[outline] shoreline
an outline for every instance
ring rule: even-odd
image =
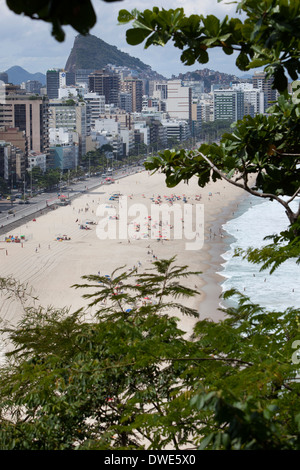
[[[207,317],[206,310],[210,311],[209,317],[214,321],[216,321],[224,319],[224,312],[221,311],[222,307],[221,302],[222,288],[222,284],[227,278],[221,274],[223,267],[224,260],[222,256],[228,249],[235,238],[223,229],[224,224],[236,217],[236,207],[250,197],[247,193],[242,193],[238,195],[219,211],[209,225],[212,232],[216,234],[216,238],[207,239],[207,249],[205,267],[206,268],[203,274],[203,282],[202,291],[204,295],[199,307],[199,316],[203,319]],[[222,237],[221,238],[219,230],[221,230]],[[213,316],[211,313],[213,309]]]
[[[54,307],[70,307],[73,311],[83,305],[82,296],[85,292],[76,290],[69,287],[80,282],[83,275],[97,273],[101,269],[101,274],[110,274],[117,267],[141,262],[141,270],[149,269],[153,261],[147,252],[147,245],[159,259],[168,259],[176,254],[176,264],[187,265],[189,270],[203,272],[199,276],[191,278],[189,282],[195,284],[201,293],[190,300],[191,306],[198,310],[199,318],[204,316],[217,320],[224,317],[224,313],[219,312],[219,297],[221,289],[220,282],[223,277],[217,273],[221,270],[222,255],[226,250],[227,236],[222,230],[222,239],[218,231],[230,217],[235,207],[241,200],[244,191],[223,181],[211,182],[204,188],[199,187],[196,179],[187,184],[181,183],[174,188],[166,188],[163,174],[150,175],[146,170],[126,177],[112,185],[95,187],[74,200],[70,206],[62,207],[41,215],[35,222],[31,221],[15,230],[21,235],[23,231],[28,239],[22,248],[15,243],[0,245],[0,276],[6,277],[12,274],[18,281],[28,283],[33,286],[38,295],[40,304],[44,307],[55,304]],[[157,241],[152,239],[133,240],[130,244],[125,240],[98,240],[93,226],[90,230],[80,230],[76,219],[94,218],[99,203],[109,204],[109,194],[119,191],[129,196],[130,204],[138,203],[150,208],[152,196],[160,194],[163,199],[175,193],[181,196],[181,209],[183,206],[182,195],[186,195],[187,201],[195,205],[199,201],[204,207],[204,246],[199,250],[189,251],[184,248],[185,240],[174,239]],[[0,307],[1,313],[7,321],[17,320],[18,312],[13,313],[12,304]],[[180,319],[183,329],[189,333],[192,329],[196,319],[185,317]],[[55,242],[55,237],[58,233],[70,235],[70,241]],[[214,239],[209,239],[210,229],[218,235]],[[7,247],[9,256],[4,256]],[[197,193],[201,195],[200,200],[196,198]]]

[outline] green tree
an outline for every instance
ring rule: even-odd
[[[40,167],[36,166],[29,171],[28,169],[26,172],[26,177],[27,187],[36,187],[41,188],[45,187],[45,182],[44,173]]]
[[[164,46],[170,40],[174,41],[174,46],[182,50],[181,61],[188,66],[198,62],[202,64],[209,61],[209,49],[221,48],[227,56],[237,52],[236,66],[243,71],[264,66],[267,73],[274,78],[274,86],[280,91],[285,91],[288,83],[286,73],[294,80],[298,78],[299,66],[299,38],[297,33],[299,25],[299,10],[300,6],[298,0],[291,2],[287,0],[264,0],[258,3],[254,0],[241,0],[237,5],[237,12],[244,12],[246,18],[244,22],[239,18],[231,18],[225,17],[222,21],[213,15],[196,15],[186,16],[182,7],[174,10],[167,10],[156,7],[151,10],[147,9],[143,12],[122,10],[119,13],[119,22],[123,24],[133,21],[133,28],[129,29],[126,34],[127,42],[132,45],[140,44],[145,40],[145,48],[154,45]]]
[[[48,169],[44,174],[44,179],[45,187],[48,188],[52,188],[58,185],[60,181],[61,177],[61,173],[59,169]]]
[[[184,280],[190,273],[183,267],[176,266],[172,259],[154,262],[154,271],[139,274],[117,269],[110,278],[92,275],[85,277],[86,284],[75,286],[88,288],[89,293],[84,295],[95,309],[94,322],[84,321],[84,311],[71,312],[64,310],[25,307],[25,316],[15,328],[2,328],[13,347],[11,352],[7,353],[8,362],[1,368],[0,391],[0,404],[1,420],[0,445],[2,449],[63,450],[69,449],[140,448],[147,446],[161,449],[171,442],[176,449],[183,441],[188,443],[193,413],[185,399],[185,407],[176,412],[184,400],[180,392],[187,382],[183,383],[180,376],[185,367],[182,361],[176,362],[176,358],[184,357],[188,351],[188,346],[174,316],[170,316],[167,312],[179,310],[186,315],[196,316],[198,312],[178,302],[176,297],[189,297],[197,292],[187,286]],[[21,286],[2,280],[10,295],[15,292],[19,298],[24,299]],[[146,295],[152,298],[152,305],[145,299]]]
[[[299,428],[300,409],[296,404],[299,391],[298,373],[299,363],[299,308],[289,309],[284,312],[274,311],[270,312],[251,302],[247,296],[240,294],[239,307],[226,309],[226,319],[216,324],[211,321],[199,321],[195,327],[196,347],[206,359],[197,370],[199,385],[199,393],[194,395],[191,402],[197,409],[208,412],[207,424],[203,428],[204,439],[199,440],[201,448],[239,449],[246,450],[279,450],[299,448],[300,426]],[[225,298],[234,295],[237,291],[227,291]]]
[[[274,88],[280,93],[279,101],[269,109],[267,115],[259,115],[255,117],[246,116],[235,124],[232,132],[223,135],[219,144],[201,145],[199,149],[190,151],[184,150],[159,152],[159,155],[149,158],[145,165],[148,170],[161,171],[166,175],[166,184],[171,187],[175,186],[182,180],[188,181],[191,177],[196,176],[201,187],[205,186],[210,180],[223,179],[257,197],[275,200],[283,206],[288,217],[289,229],[275,236],[279,247],[272,253],[273,246],[269,245],[260,251],[249,250],[247,254],[250,260],[262,260],[274,269],[287,258],[297,255],[299,263],[300,221],[300,205],[294,210],[290,204],[296,200],[300,190],[300,155],[299,126],[300,104],[287,93],[288,77],[296,81],[300,67],[300,41],[298,31],[300,23],[300,2],[266,0],[259,2],[252,0],[244,0],[238,3],[237,12],[243,11],[246,16],[244,23],[238,18],[224,18],[222,22],[215,16],[192,15],[187,17],[182,8],[167,11],[156,7],[145,12],[121,10],[119,14],[119,22],[123,24],[133,22],[133,27],[127,30],[126,36],[128,44],[135,45],[145,41],[145,48],[166,44],[170,40],[174,41],[174,46],[182,50],[181,61],[187,65],[208,63],[210,48],[220,48],[227,54],[237,53],[236,64],[241,71],[248,71],[258,67],[264,67],[266,77],[272,79]]]
[[[95,312],[93,321],[85,322],[84,311],[49,310],[26,308],[24,319],[15,327],[3,328],[3,333],[14,347],[6,356],[7,361],[0,368],[1,449],[139,449],[143,447],[161,449],[171,444],[175,448],[197,445],[201,449],[299,450],[300,421],[299,416],[299,307],[282,312],[267,312],[241,294],[238,307],[227,309],[225,319],[217,323],[202,319],[196,324],[192,338],[185,338],[173,315],[178,308],[185,314],[196,314],[177,300],[179,294],[193,295],[186,282],[179,283],[187,274],[185,268],[174,267],[171,259],[155,263],[157,273],[143,273],[133,277],[122,271],[113,273],[111,277],[88,276],[84,286],[89,290],[86,296]],[[225,18],[222,22],[212,15],[185,17],[182,9],[166,11],[155,8],[142,13],[121,11],[119,17],[120,22],[134,21],[134,26],[127,34],[128,43],[164,44],[172,38],[175,45],[183,50],[182,59],[186,64],[207,62],[209,48],[219,47],[229,54],[238,51],[237,64],[242,71],[263,66],[282,95],[268,116],[248,117],[236,124],[233,133],[224,135],[219,145],[205,145],[192,154],[184,150],[163,152],[149,161],[148,169],[163,169],[170,187],[197,174],[200,186],[204,186],[210,179],[225,178],[260,197],[275,199],[286,208],[290,228],[277,236],[278,250],[271,246],[271,252],[252,253],[255,258],[265,257],[265,264],[274,266],[288,256],[299,254],[299,214],[290,209],[290,203],[297,197],[299,185],[299,108],[286,93],[287,73],[294,80],[299,70],[299,1],[243,0],[237,6],[246,13],[247,20]],[[1,280],[0,286],[23,301],[24,297],[21,287],[10,280]],[[144,304],[146,295],[157,300],[153,305]],[[249,185],[250,175],[257,175],[255,188]]]
[[[202,122],[198,137],[203,141],[208,142],[215,142],[219,140],[225,132],[230,132],[231,130],[231,126],[232,122],[230,121],[224,120],[220,120],[218,121],[212,121]]]
[[[298,371],[300,335],[299,326],[299,309],[290,309],[285,312],[266,312],[243,296],[238,308],[227,309],[225,320],[215,323],[209,320],[198,321],[191,339],[178,327],[177,312],[197,317],[197,311],[187,307],[180,298],[198,294],[189,285],[189,277],[200,273],[190,273],[185,266],[178,266],[171,259],[154,262],[154,269],[142,273],[128,272],[122,268],[112,273],[110,277],[93,275],[84,277],[84,283],[74,287],[88,290],[84,296],[94,313],[93,320],[86,321],[86,311],[35,307],[26,302],[26,288],[10,279],[0,279],[1,291],[18,298],[25,308],[24,316],[15,327],[4,326],[1,331],[10,347],[0,368],[0,445],[2,450],[147,449],[164,449],[170,446],[175,449],[196,448],[205,449],[300,450],[300,416]],[[152,299],[150,304],[145,297]]]

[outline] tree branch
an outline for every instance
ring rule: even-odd
[[[288,204],[294,200],[297,195],[300,195],[300,186],[295,192],[291,198],[287,201],[287,205]]]
[[[222,357],[218,357],[194,358],[186,358],[182,357],[184,358],[167,358],[166,361],[194,361],[198,362],[211,361],[218,361],[239,363],[244,365],[253,366],[253,363],[245,361],[239,359]]]
[[[250,188],[247,183],[247,180],[244,175],[244,184],[237,183],[237,182],[232,180],[226,176],[223,172],[216,167],[210,159],[200,152],[198,150],[196,156],[201,156],[209,165],[216,173],[218,173],[221,178],[225,180],[229,183],[246,191],[252,195],[262,198],[270,199],[274,199],[282,205],[285,209],[288,217],[291,223],[297,218],[297,214],[294,213],[288,205],[290,201],[286,202],[278,196],[274,194],[270,193],[261,193],[257,191]],[[297,193],[300,192],[298,188]],[[292,197],[293,199],[297,194]]]

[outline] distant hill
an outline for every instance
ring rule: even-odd
[[[144,63],[140,59],[132,57],[128,54],[121,51],[115,46],[109,44],[93,35],[89,35],[85,36],[81,35],[76,35],[73,46],[65,66],[65,71],[74,72],[79,69],[85,69],[100,70],[104,68],[107,64],[111,64],[119,66],[125,66],[137,71],[139,74],[152,75],[158,77],[162,77],[153,71],[150,66]]]
[[[235,75],[212,70],[207,68],[200,69],[202,70],[189,71],[184,74],[180,73],[178,77],[181,80],[198,80],[204,82],[204,88],[205,92],[211,92],[211,85],[230,85],[234,81],[241,79],[246,81],[252,77],[249,75],[242,77],[238,77]]]
[[[39,73],[30,73],[21,67],[19,66],[14,66],[5,71],[8,75],[8,82],[13,84],[18,85],[29,80],[34,80],[38,81],[44,85],[46,84],[46,75],[38,72]]]

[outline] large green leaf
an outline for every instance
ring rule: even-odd
[[[137,45],[143,42],[146,37],[151,33],[148,29],[142,28],[134,28],[126,31],[126,39],[129,45]]]

